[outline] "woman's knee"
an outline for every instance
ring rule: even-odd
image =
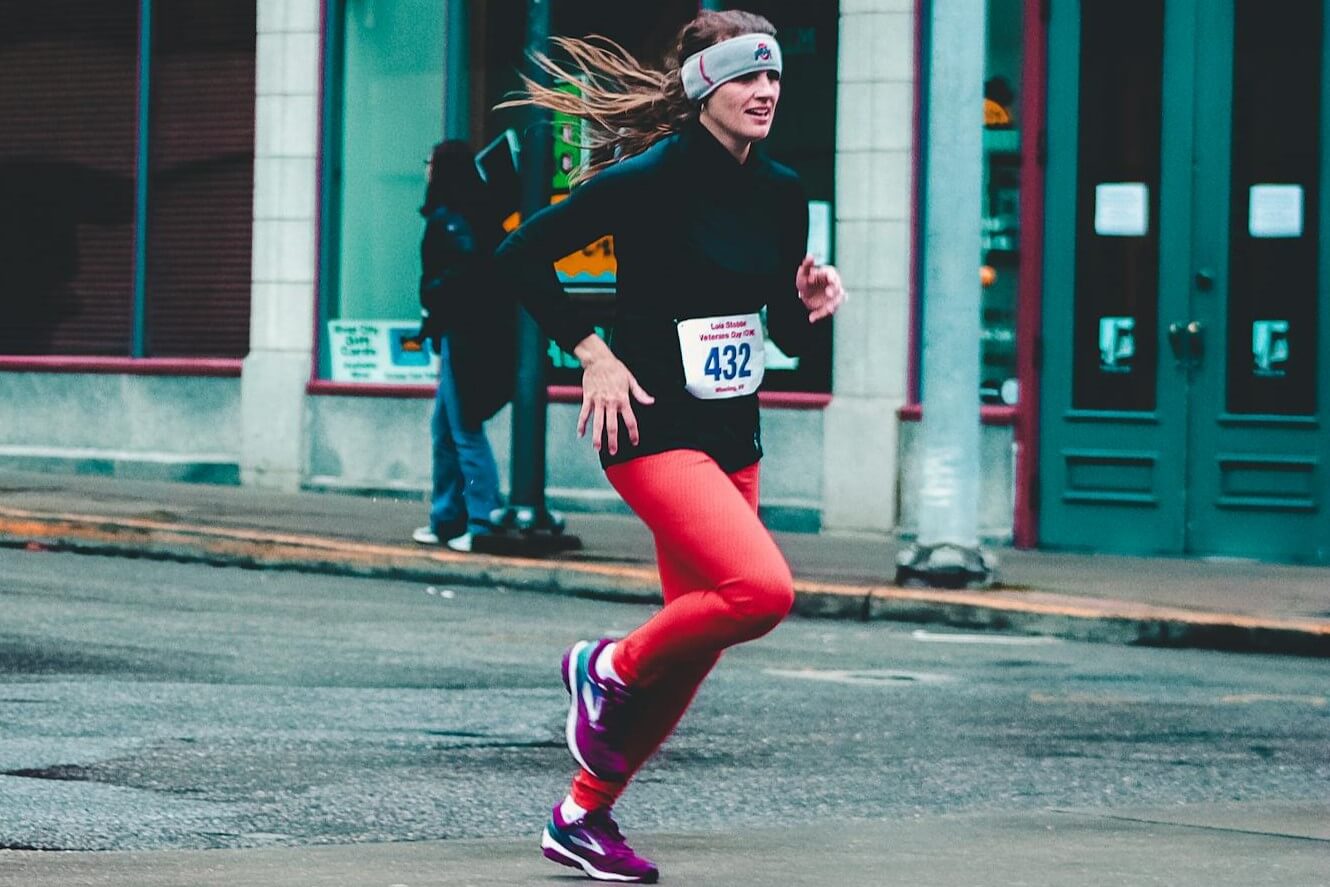
[[[736,608],[754,637],[767,633],[782,621],[791,610],[794,602],[793,577],[783,561],[778,566],[774,565],[745,577],[744,582],[745,592],[736,603]]]

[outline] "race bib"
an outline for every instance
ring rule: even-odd
[[[751,395],[758,390],[764,375],[765,342],[759,313],[691,319],[678,322],[677,326],[687,392],[700,399],[720,399]]]

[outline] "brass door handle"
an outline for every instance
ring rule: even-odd
[[[1168,342],[1178,366],[1189,368],[1198,366],[1204,354],[1204,325],[1199,321],[1193,320],[1186,323],[1171,323],[1167,329]]]
[[[1198,366],[1204,355],[1204,326],[1200,321],[1192,320],[1186,326],[1187,356],[1191,366]]]

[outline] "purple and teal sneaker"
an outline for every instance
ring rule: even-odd
[[[570,697],[570,707],[566,725],[566,737],[569,750],[579,765],[597,778],[609,781],[621,781],[627,774],[627,763],[619,744],[618,727],[622,719],[622,710],[629,698],[629,691],[621,685],[603,683],[594,677],[594,664],[604,649],[612,642],[608,638],[593,642],[580,640],[565,652],[562,662],[562,678]]]
[[[637,855],[629,846],[607,808],[590,811],[580,820],[570,823],[562,819],[559,805],[556,805],[541,838],[542,853],[545,857],[566,866],[580,868],[588,877],[597,880],[639,883],[657,883],[659,871],[652,862]]]

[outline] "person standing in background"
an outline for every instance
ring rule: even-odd
[[[422,271],[419,290],[423,323],[416,341],[432,340],[442,361],[432,421],[432,488],[429,523],[413,531],[414,542],[432,545],[443,543],[455,551],[471,551],[476,537],[493,531],[489,515],[501,506],[497,467],[483,424],[511,398],[514,374],[514,309],[512,300],[496,297],[484,271],[504,232],[494,204],[489,200],[468,143],[452,139],[436,145],[427,164],[427,191],[421,214],[427,220],[421,247]]]

